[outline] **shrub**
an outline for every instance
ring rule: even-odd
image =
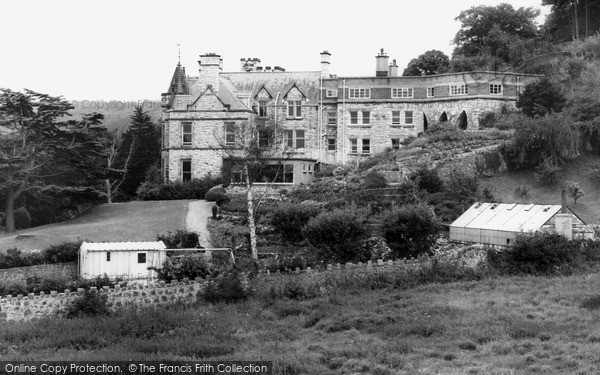
[[[198,277],[205,278],[210,275],[214,275],[218,272],[206,260],[204,255],[200,254],[191,254],[187,255],[168,257],[163,263],[160,269],[152,267],[149,268],[157,272],[159,279],[169,282],[174,279],[177,280],[181,280],[185,278],[192,280]]]
[[[523,92],[519,94],[518,99],[516,103],[516,107],[522,109],[523,113],[530,117],[541,117],[553,112],[560,112],[564,107],[566,103],[566,100],[559,86],[546,77],[543,77],[536,81],[527,84]]]
[[[110,312],[107,305],[107,296],[103,295],[87,290],[86,290],[83,295],[76,298],[71,305],[66,308],[65,315],[68,318],[73,318],[85,316],[95,316],[108,315]]]
[[[361,243],[365,239],[367,232],[364,226],[364,219],[358,215],[354,210],[347,209],[345,210],[336,210],[332,212],[324,212],[315,217],[310,219],[303,232],[303,236],[307,239],[314,249],[317,256],[324,261],[345,262],[360,261],[364,261],[369,258],[369,254],[364,248]]]
[[[520,185],[516,186],[513,193],[514,197],[519,198],[525,198],[529,195],[530,189],[530,187],[526,185]]]
[[[600,295],[596,295],[587,298],[582,302],[581,307],[590,310],[596,310],[600,309]]]
[[[371,171],[364,177],[363,188],[366,189],[379,189],[387,187],[387,181],[384,175],[379,172],[375,171]]]
[[[141,200],[168,200],[191,199],[204,199],[208,190],[213,187],[222,183],[221,177],[213,177],[210,173],[200,179],[196,179],[185,182],[180,182],[180,181],[157,184],[149,182],[145,182],[137,189],[137,197]]]
[[[542,164],[541,164],[536,168],[536,172],[534,174],[537,181],[544,184],[553,184],[558,178],[558,172],[562,169],[558,165],[549,159],[545,159]]]
[[[4,253],[0,252],[0,269],[12,268],[17,267],[23,267],[41,264],[45,263],[44,262],[44,258],[41,253],[35,252],[23,253],[20,249],[13,248],[8,250]]]
[[[446,190],[455,195],[464,196],[473,196],[477,191],[479,186],[479,182],[476,175],[467,171],[460,165],[454,165],[446,173],[445,181]]]
[[[501,252],[495,252],[491,251],[487,254],[491,264],[503,273],[516,274],[548,275],[565,274],[570,274],[581,252],[580,246],[577,242],[571,241],[559,234],[555,233],[536,233],[532,234],[522,234],[518,235],[513,246]]]
[[[384,217],[382,231],[388,245],[392,250],[395,257],[402,258],[418,257],[418,255],[430,253],[432,244],[434,243],[440,228],[436,217],[431,208],[424,205],[406,205],[392,211]]]
[[[205,199],[210,202],[214,202],[219,206],[220,206],[231,201],[231,200],[227,195],[225,191],[222,187],[212,187],[205,195]]]
[[[427,191],[429,193],[435,193],[441,191],[443,188],[443,181],[440,177],[437,171],[433,169],[429,169],[427,165],[423,165],[415,171],[410,177],[410,180],[414,181],[417,185],[418,189]]]
[[[28,211],[25,207],[18,207],[14,212],[15,227],[17,230],[26,229],[31,227],[31,217]]]
[[[58,245],[54,245],[50,246],[43,251],[43,255],[47,263],[55,263],[76,262],[78,259],[79,250],[83,241],[75,241],[73,242],[64,242]]]
[[[244,274],[236,271],[232,271],[218,277],[215,281],[209,283],[204,291],[204,299],[210,303],[219,303],[217,302],[233,303],[245,300],[251,295],[251,290],[249,289],[247,280]]]
[[[590,173],[590,178],[596,182],[600,182],[600,161],[595,161],[590,163],[589,169]]]
[[[281,235],[286,242],[292,244],[296,244],[302,241],[303,239],[302,231],[310,219],[318,215],[321,211],[319,207],[313,205],[299,204],[289,204],[278,208],[274,213],[271,222],[276,232]]]
[[[167,234],[157,235],[157,241],[163,241],[167,249],[197,248],[199,248],[199,237],[197,233],[185,230],[178,230],[174,233],[168,231]]]

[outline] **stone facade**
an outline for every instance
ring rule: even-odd
[[[296,169],[306,168],[309,162],[311,172],[322,163],[330,164],[354,162],[391,148],[399,148],[403,139],[416,136],[435,124],[469,131],[479,129],[479,120],[484,113],[514,109],[518,93],[525,84],[538,76],[511,73],[483,71],[412,77],[398,77],[395,61],[388,66],[388,57],[382,50],[376,60],[376,75],[368,77],[338,77],[330,73],[329,52],[321,53],[321,71],[287,72],[282,67],[261,67],[257,58],[241,59],[242,72],[222,72],[222,58],[214,54],[200,55],[199,77],[184,76],[185,70],[178,65],[168,92],[163,94],[163,171],[165,180],[173,181],[189,178],[200,178],[208,173],[219,174],[223,166],[223,148],[227,141],[228,126],[236,127],[245,122],[268,118],[273,121],[277,141],[269,146],[274,149],[273,157],[294,167],[294,184],[308,182],[312,178],[295,178],[304,175]],[[182,161],[191,160],[191,167],[187,163],[188,173],[182,172]]]

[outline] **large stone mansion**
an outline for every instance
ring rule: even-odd
[[[514,108],[519,90],[536,76],[502,72],[480,71],[409,77],[399,76],[395,59],[391,62],[382,49],[375,58],[375,75],[363,77],[339,77],[330,73],[330,52],[321,52],[321,71],[290,72],[280,67],[261,66],[258,58],[240,59],[240,72],[222,72],[222,57],[211,52],[200,56],[198,77],[187,76],[184,67],[177,64],[168,92],[162,94],[163,117],[162,170],[165,181],[187,181],[208,174],[230,176],[235,181],[241,177],[231,154],[223,151],[235,146],[235,131],[245,123],[269,119],[280,141],[269,144],[278,150],[271,155],[277,173],[269,172],[261,182],[294,184],[310,182],[320,164],[349,163],[389,149],[398,149],[405,138],[416,136],[435,123],[465,130],[479,129],[479,120],[483,113],[500,111],[503,107]]]

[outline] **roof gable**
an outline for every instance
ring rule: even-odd
[[[204,92],[199,93],[192,99],[190,104],[188,105],[188,109],[203,110],[214,110],[223,109],[227,110],[228,106],[218,97],[210,87],[207,87]]]
[[[286,99],[290,96],[290,98],[300,98],[305,99],[307,98],[305,94],[298,87],[295,82],[292,82],[284,91],[283,98]]]
[[[269,99],[273,99],[273,96],[265,86],[266,85],[262,85],[257,91],[255,95],[252,97],[255,99],[260,99],[268,97]]]

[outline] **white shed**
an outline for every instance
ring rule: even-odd
[[[99,243],[83,242],[80,248],[79,255],[79,275],[85,278],[92,278],[106,274],[111,277],[136,278],[148,278],[156,276],[156,272],[147,269],[151,266],[160,268],[166,258],[166,245],[161,241],[154,242],[107,242]]]
[[[555,231],[563,234],[568,238],[594,238],[594,231],[580,219],[570,210],[559,205],[514,204],[498,203],[475,203],[450,225],[450,240],[458,242],[479,243],[496,247],[503,247],[510,246],[518,233],[534,232],[541,230]]]

